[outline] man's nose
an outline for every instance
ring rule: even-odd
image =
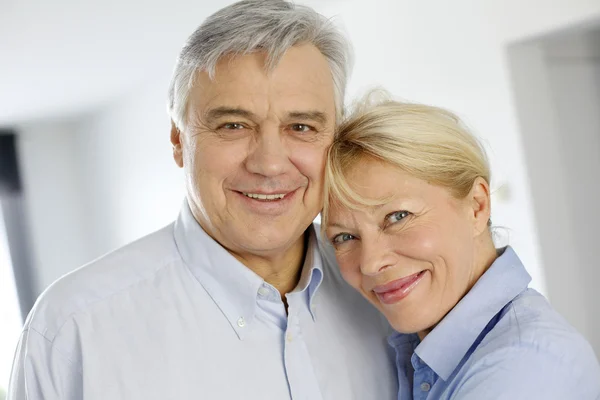
[[[246,168],[252,173],[270,177],[280,175],[285,173],[290,164],[288,150],[278,126],[271,125],[264,127],[258,132],[250,150],[246,162]]]

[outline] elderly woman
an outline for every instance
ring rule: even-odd
[[[376,104],[365,103],[341,127],[329,154],[326,172],[326,202],[323,214],[323,224],[345,280],[382,312],[397,332],[388,341],[395,348],[400,387],[399,399],[600,399],[600,368],[590,345],[554,310],[543,296],[527,286],[531,279],[512,247],[495,248],[490,227],[490,170],[482,147],[452,113],[435,107],[384,100]]]

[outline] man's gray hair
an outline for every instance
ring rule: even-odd
[[[266,69],[271,71],[290,47],[302,44],[313,44],[328,61],[333,79],[337,122],[340,122],[343,114],[345,89],[352,64],[350,46],[343,34],[326,18],[309,7],[298,5],[282,0],[243,0],[226,7],[207,18],[203,24],[191,35],[181,51],[176,63],[169,90],[168,110],[171,118],[178,129],[183,130],[186,124],[188,99],[197,71],[207,71],[210,77],[214,78],[216,64],[221,57],[228,55],[241,55],[264,50],[267,54]]]

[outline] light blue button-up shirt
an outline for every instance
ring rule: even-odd
[[[8,400],[179,399],[291,399],[298,400],[395,399],[398,391],[393,350],[385,342],[391,328],[377,311],[343,281],[336,266],[332,249],[318,238],[318,229],[309,228],[309,245],[299,284],[287,297],[288,314],[277,290],[247,268],[204,232],[192,215],[186,203],[175,223],[92,263],[60,279],[41,296],[28,318],[18,349],[8,394]]]
[[[420,342],[416,335],[393,335],[388,341],[396,349],[400,388],[398,400],[446,399],[477,400],[497,399],[502,400],[538,399],[543,400],[600,400],[600,368],[591,346],[553,309],[542,295],[527,287],[531,279],[512,248],[507,247],[469,292],[431,332]]]

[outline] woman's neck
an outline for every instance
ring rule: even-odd
[[[458,299],[453,307],[467,294],[468,294],[477,281],[481,278],[499,256],[492,239],[491,234],[485,234],[478,238],[476,244],[473,257],[472,272],[465,293]],[[421,341],[438,325],[437,324],[419,332],[417,334]],[[438,323],[442,321],[445,316],[438,321]]]

